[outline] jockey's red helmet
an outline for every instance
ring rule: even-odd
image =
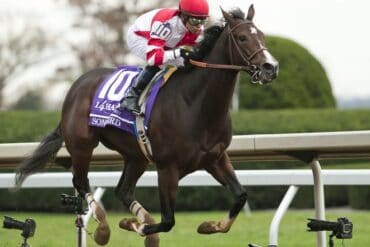
[[[179,5],[179,10],[183,13],[189,16],[205,18],[209,16],[209,6],[207,0],[180,0]]]

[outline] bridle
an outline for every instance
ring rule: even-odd
[[[231,29],[228,25],[229,43],[229,51],[231,64],[233,64],[232,47],[232,43],[229,41],[231,40],[236,48],[238,52],[238,54],[248,66],[252,65],[251,60],[259,53],[267,49],[266,47],[262,47],[256,50],[251,54],[247,56],[242,52],[240,47],[235,39],[234,35],[232,35],[232,33],[235,29],[244,24],[248,25],[253,24],[253,23],[254,22],[246,20],[248,21],[241,22],[233,27]]]
[[[266,47],[262,47],[248,55],[244,55],[234,36],[233,31],[237,28],[242,25],[249,25],[254,23],[248,20],[242,22],[241,22],[231,28],[228,24],[228,26],[229,50],[231,64],[214,64],[197,61],[190,59],[189,61],[192,65],[203,68],[227,69],[234,70],[242,71],[246,71],[250,73],[253,79],[259,72],[257,66],[251,63],[251,60],[259,53],[267,49]],[[233,58],[232,45],[237,48],[238,55],[242,58],[246,65],[234,65]]]

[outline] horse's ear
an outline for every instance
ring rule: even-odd
[[[252,3],[249,8],[247,17],[246,19],[250,21],[252,21],[255,14],[254,6]]]
[[[233,16],[228,13],[221,8],[223,7],[220,7],[220,8],[222,12],[223,16],[225,19],[227,23],[231,24],[235,21],[234,20]]]

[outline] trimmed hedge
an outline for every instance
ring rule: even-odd
[[[336,104],[328,77],[323,67],[319,62],[308,50],[296,43],[288,39],[271,36],[266,36],[266,45],[275,58],[279,61],[280,68],[278,78],[271,84],[262,86],[257,84],[251,84],[249,75],[246,73],[240,73],[240,107],[244,109],[276,109],[309,108],[334,108]]]
[[[243,111],[233,114],[234,134],[286,133],[299,132],[327,131],[360,130],[370,129],[370,110],[360,110],[311,109],[307,110],[295,110]],[[13,112],[0,112],[0,143],[39,141],[43,135],[54,129],[58,122],[60,113],[56,112],[40,112],[17,111]],[[60,211],[58,195],[64,190],[47,189],[39,190],[27,190],[11,193],[6,190],[0,190],[0,210],[9,210],[13,209],[28,210]],[[179,188],[177,203],[177,210],[193,210],[228,209],[232,199],[229,193],[222,187],[198,187],[194,188]],[[368,186],[348,188],[343,186],[331,186],[326,188],[326,206],[337,206],[350,205],[354,208],[369,208],[370,203],[370,190]],[[262,187],[246,187],[249,197],[248,202],[252,208],[271,208],[277,206],[288,187],[264,186]],[[300,162],[285,162],[269,163],[261,162],[251,163],[244,164],[237,164],[237,169],[260,169],[267,168],[271,169],[284,168],[310,168]],[[157,188],[139,188],[136,193],[138,199],[151,211],[159,210],[159,205]],[[293,207],[313,207],[312,187],[302,187],[293,203]],[[122,210],[123,206],[114,195],[113,189],[108,189],[104,199],[105,207],[109,210]],[[330,165],[334,162],[322,161],[323,167]],[[64,191],[72,193],[69,189]]]
[[[370,109],[347,110],[327,109],[299,109],[297,110],[258,110],[248,111],[244,110],[232,113],[233,127],[234,134],[252,134],[275,133],[310,132],[323,131],[338,131],[363,130],[370,129]],[[7,112],[0,112],[0,143],[38,141],[46,134],[54,129],[60,120],[60,112],[13,111]]]
[[[29,142],[38,141],[45,135],[53,130],[57,125],[59,121],[60,117],[60,113],[58,112],[26,111],[10,111],[6,112],[0,112],[0,143],[25,142]]]
[[[232,114],[234,134],[264,134],[283,133],[306,132],[331,131],[340,131],[363,130],[370,129],[370,109],[347,110],[327,109],[300,109],[296,110],[264,110],[242,111],[236,112]]]

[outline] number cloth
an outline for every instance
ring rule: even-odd
[[[104,81],[101,84],[96,92],[90,109],[89,120],[89,125],[91,126],[104,128],[109,125],[119,128],[135,135],[135,115],[131,112],[127,110],[119,110],[120,101],[127,92],[141,70],[142,69],[135,66],[120,66]],[[168,67],[161,71],[159,75],[155,77],[155,81],[147,94],[147,99],[145,103],[145,113],[144,124],[146,129],[153,106],[157,95],[160,89],[176,68],[172,67]]]

